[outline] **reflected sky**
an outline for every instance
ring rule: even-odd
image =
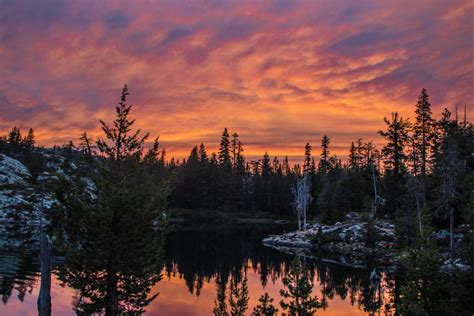
[[[203,287],[199,296],[191,294],[188,290],[183,279],[178,276],[170,276],[170,278],[165,278],[154,287],[152,292],[159,291],[160,295],[146,309],[146,315],[180,316],[183,315],[211,315],[216,297],[216,285],[214,281],[204,283]],[[53,315],[75,315],[72,309],[72,304],[77,299],[77,294],[74,290],[61,286],[61,282],[53,275],[52,288],[52,311]],[[274,282],[270,282],[263,288],[261,283],[259,274],[249,269],[247,273],[250,297],[249,304],[249,312],[258,304],[258,299],[263,292],[268,292],[276,301],[280,301],[278,291],[283,287],[280,278]],[[0,311],[2,315],[21,316],[37,315],[36,302],[39,288],[35,287],[30,295],[26,296],[22,303],[16,296],[12,296],[6,305],[0,304]],[[360,310],[355,306],[351,306],[349,298],[344,300],[336,296],[329,303],[327,310],[318,310],[317,315],[368,315],[364,311]],[[321,298],[320,285],[316,285],[315,292]]]
[[[235,226],[213,224],[200,227],[195,225],[176,228],[168,237],[165,249],[165,263],[162,273],[163,278],[151,288],[149,298],[159,291],[159,296],[145,307],[148,315],[211,315],[217,295],[216,277],[226,279],[228,289],[231,277],[237,280],[247,276],[249,293],[249,312],[257,304],[260,296],[267,291],[274,300],[274,304],[281,310],[279,290],[283,288],[282,278],[287,272],[292,256],[262,245],[261,241],[264,236],[290,229],[286,227],[266,225],[265,227],[251,225]],[[306,265],[310,269],[314,283],[313,293],[321,300],[325,299],[327,303],[326,310],[318,310],[318,315],[367,315],[366,311],[371,309],[371,292],[369,277],[372,266],[362,269],[357,269],[307,258]],[[22,244],[13,237],[8,240],[16,246],[9,248],[4,246],[0,250],[0,285],[3,301],[0,305],[0,315],[37,315],[36,303],[39,287],[39,266],[37,250],[28,243]],[[63,285],[56,275],[65,261],[59,257],[53,257],[53,279],[51,293],[53,315],[75,315],[73,308],[79,300],[80,292]],[[383,279],[382,293],[385,303],[393,303],[395,279],[391,276]]]

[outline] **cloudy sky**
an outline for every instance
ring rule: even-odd
[[[333,152],[345,156],[351,141],[359,137],[383,144],[376,131],[384,127],[383,118],[394,110],[411,119],[419,92],[424,87],[428,89],[436,116],[445,108],[467,105],[470,121],[474,119],[474,4],[473,0],[433,1],[225,1],[221,0],[199,1],[88,1],[32,0],[26,1],[0,0],[0,131],[3,135],[14,125],[34,128],[39,144],[48,146],[76,139],[84,129],[94,136],[99,136],[98,119],[111,120],[123,83],[129,84],[137,125],[160,139],[170,155],[183,158],[196,143],[204,142],[212,152],[216,148],[223,128],[238,132],[245,146],[245,154],[251,158],[267,152],[272,155],[302,156],[306,141],[317,147],[323,134],[331,136]]]

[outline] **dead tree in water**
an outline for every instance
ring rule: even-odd
[[[39,227],[40,233],[40,256],[41,282],[39,294],[37,302],[38,311],[38,315],[43,316],[50,316],[51,314],[51,246],[46,230],[46,225],[44,222],[44,180],[42,183],[42,203]]]
[[[51,296],[50,292],[51,288],[51,247],[49,239],[45,231],[45,227],[41,227],[40,244],[41,280],[40,290],[38,298],[38,314],[41,316],[51,316]]]

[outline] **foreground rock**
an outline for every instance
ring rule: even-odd
[[[44,210],[51,208],[53,204],[57,202],[54,196],[54,192],[60,178],[70,179],[77,174],[85,173],[77,167],[78,163],[72,159],[67,159],[53,150],[41,149],[38,152],[43,162],[43,166],[41,172],[32,173],[26,165],[21,162],[21,157],[11,157],[4,154],[0,154],[0,222],[37,222],[40,218]],[[88,187],[91,185],[89,179],[83,178]]]

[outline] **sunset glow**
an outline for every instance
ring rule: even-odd
[[[376,132],[384,126],[383,117],[394,111],[411,118],[420,89],[425,87],[430,94],[434,114],[437,118],[444,107],[468,106],[468,119],[473,120],[474,74],[474,2],[465,1],[298,1],[70,1],[47,0],[43,1],[1,1],[0,36],[0,109],[0,130],[4,135],[14,125],[34,129],[39,144],[49,146],[77,139],[83,130],[95,137],[99,135],[99,119],[110,120],[123,84],[129,84],[137,125],[160,139],[169,156],[185,157],[194,145],[204,142],[212,151],[216,150],[223,127],[240,134],[248,158],[260,156],[267,150],[271,156],[287,154],[295,159],[303,155],[305,142],[311,142],[316,148],[324,133],[331,137],[332,152],[345,156],[351,141],[361,136],[380,145],[383,141]]]

